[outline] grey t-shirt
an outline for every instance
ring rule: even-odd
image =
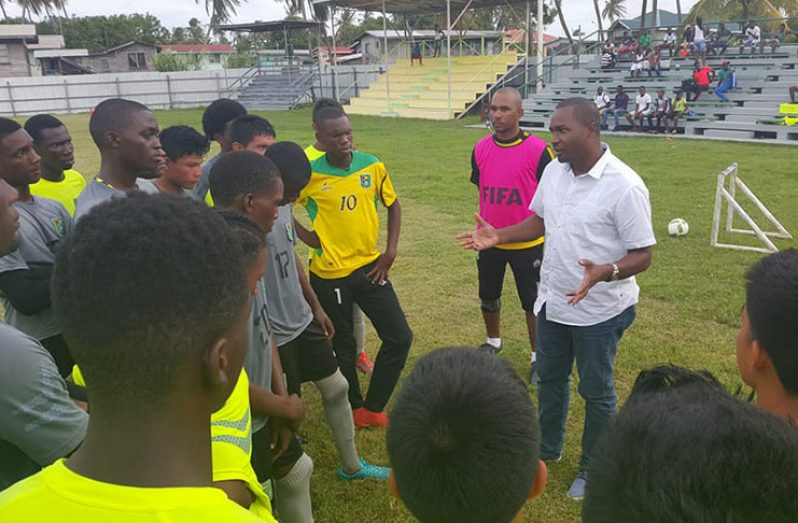
[[[0,273],[23,270],[55,264],[55,252],[62,239],[71,232],[73,221],[63,204],[53,199],[35,196],[31,202],[17,202],[13,204],[20,217],[20,227],[17,234],[19,246],[14,252],[0,258]],[[53,310],[49,307],[33,315],[24,314],[16,310],[7,298],[3,297],[2,302],[5,309],[5,319],[7,323],[38,340],[42,340],[60,333]]]
[[[75,222],[89,212],[92,208],[106,201],[117,198],[124,197],[128,191],[124,191],[110,186],[93,179],[85,188],[76,200]],[[160,192],[156,185],[147,179],[138,178],[136,182],[137,189],[145,193],[156,194]]]
[[[35,339],[0,321],[0,457],[0,490],[75,450],[85,437],[89,417],[69,399],[65,382],[61,377],[52,357]]]
[[[282,346],[296,339],[308,326],[313,320],[313,314],[303,294],[298,277],[296,259],[294,248],[296,241],[291,205],[289,204],[280,207],[273,229],[267,236],[267,247],[270,258],[267,264],[264,280],[267,292],[266,296],[270,321],[275,333],[278,346]]]
[[[204,201],[209,190],[209,178],[211,170],[222,154],[220,153],[208,160],[202,165],[200,180],[193,190],[198,200]]]
[[[266,292],[262,281],[259,281],[257,290],[253,298],[252,317],[250,328],[250,342],[244,366],[251,384],[271,392],[272,356],[272,349],[270,335],[270,328],[268,316],[268,308],[266,300]],[[257,432],[266,424],[267,418],[252,414],[252,431]]]

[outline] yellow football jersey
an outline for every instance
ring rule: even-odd
[[[318,234],[322,247],[314,251],[309,270],[320,278],[333,279],[346,277],[356,270],[376,260],[380,254],[377,248],[380,223],[378,209],[379,204],[389,207],[393,205],[397,198],[392,182],[383,163],[377,158],[371,155],[355,151],[349,169],[341,169],[330,164],[325,155],[313,162],[311,180],[300,195],[297,204],[304,206],[309,214],[314,231]]]
[[[304,151],[310,162],[312,162],[325,155],[325,153],[316,148],[314,144],[310,144]]]
[[[75,213],[75,201],[86,186],[86,181],[83,175],[75,170],[64,170],[64,180],[57,182],[53,182],[42,178],[37,182],[30,185],[30,192],[35,196],[39,196],[49,198],[61,202],[69,213],[73,218]]]
[[[34,522],[57,521],[61,523],[158,523],[166,521],[177,523],[217,523],[221,521],[235,523],[258,523],[259,519],[227,498],[223,491],[210,487],[140,488],[100,482],[80,475],[70,470],[62,459],[47,468],[0,493],[0,522]]]
[[[274,522],[269,499],[265,493],[251,465],[252,442],[251,433],[251,419],[249,397],[249,379],[243,368],[236,386],[222,408],[211,415],[211,428],[213,471],[213,482],[236,480],[244,481],[255,499],[249,510],[266,522]]]

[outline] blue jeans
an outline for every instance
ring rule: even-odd
[[[617,130],[620,126],[620,122],[619,118],[626,115],[629,111],[626,109],[616,109],[612,111],[614,116],[615,121],[615,125],[614,130]]]
[[[599,324],[583,327],[570,326],[547,320],[545,305],[537,317],[537,368],[540,380],[538,388],[539,417],[541,429],[541,458],[547,460],[557,459],[562,453],[570,395],[570,376],[575,359],[579,378],[578,392],[586,401],[586,408],[580,465],[580,472],[586,471],[598,439],[617,411],[617,399],[614,381],[614,362],[618,343],[635,318],[635,306],[630,307],[617,316]]]
[[[729,100],[724,93],[733,88],[733,80],[734,79],[730,78],[724,81],[720,86],[715,89],[714,93],[719,97],[722,102],[728,102]]]

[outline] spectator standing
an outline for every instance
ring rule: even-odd
[[[696,18],[696,22],[693,31],[693,50],[695,58],[701,60],[705,59],[707,47],[702,19],[700,16]]]

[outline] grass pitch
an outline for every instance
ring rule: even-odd
[[[622,403],[640,369],[664,362],[711,370],[732,389],[741,385],[735,367],[734,342],[743,296],[743,273],[762,255],[709,247],[716,175],[733,162],[740,162],[741,177],[790,232],[798,233],[798,147],[633,136],[607,138],[613,152],[642,175],[651,193],[654,225],[658,240],[651,269],[639,277],[642,297],[636,322],[620,343],[616,368],[616,380]],[[351,117],[358,149],[378,155],[385,161],[402,202],[403,223],[399,254],[391,276],[416,337],[405,372],[409,371],[417,358],[434,348],[452,345],[478,345],[484,341],[484,329],[478,305],[475,254],[458,248],[453,236],[472,227],[478,193],[469,182],[471,150],[476,141],[485,135],[485,130],[464,128],[463,123]],[[316,464],[311,488],[317,522],[379,521],[387,523],[413,521],[403,506],[389,495],[385,485],[374,482],[344,484],[334,477],[337,458],[334,443],[322,416],[319,397],[311,384],[303,388],[309,412],[302,430],[309,440],[306,449]],[[565,493],[577,470],[584,405],[574,388],[563,462],[550,466],[550,480],[544,496],[525,507],[525,521],[552,523],[579,521],[581,504],[568,500]],[[528,373],[529,349],[523,316],[508,272],[504,305],[504,356],[524,375]],[[64,116],[75,140],[77,167],[87,178],[96,174],[100,158],[87,132],[87,115]],[[296,141],[303,146],[313,141],[309,110],[263,114],[277,127],[279,139]],[[383,431],[358,431],[357,442],[361,454],[375,464],[387,464]],[[161,127],[182,123],[200,127],[201,110],[176,110],[156,113]],[[683,238],[668,238],[667,223],[677,216],[690,223],[691,233]],[[367,350],[373,357],[379,345],[371,330]],[[795,245],[796,241],[778,241],[780,249]],[[754,245],[752,237],[733,238]]]

